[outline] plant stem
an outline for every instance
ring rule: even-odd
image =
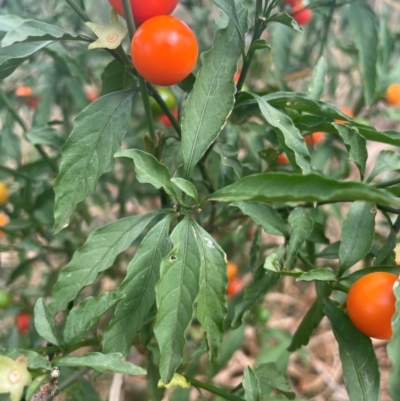
[[[156,147],[157,138],[154,126],[154,121],[152,113],[150,106],[150,102],[148,93],[146,83],[142,76],[138,72],[137,77],[141,92],[146,116],[149,130],[150,134],[153,144],[153,151]],[[123,7],[129,33],[130,40],[131,41],[136,29],[131,8],[130,1],[128,0],[122,0]]]
[[[70,6],[81,18],[84,22],[90,22],[90,19],[84,10],[79,7],[74,1],[75,0],[65,0]]]
[[[45,347],[32,348],[31,350],[37,353],[42,354],[46,354],[46,355],[54,353],[59,351],[61,347],[54,345],[51,346]]]
[[[230,393],[227,391],[209,384],[207,383],[202,382],[188,375],[184,375],[184,376],[190,384],[191,384],[195,387],[201,388],[228,400],[235,401],[245,401],[242,398]]]
[[[65,380],[60,383],[59,387],[59,391],[61,391],[68,387],[69,386],[75,381],[82,378],[90,369],[91,368],[82,368],[68,376]]]
[[[90,346],[98,345],[101,343],[102,339],[101,337],[96,337],[94,338],[90,338],[82,340],[76,343],[70,348],[68,349],[68,353],[72,352],[78,349],[83,347]],[[33,348],[32,351],[42,354],[46,355],[59,352],[61,349],[59,346],[53,345],[52,346]]]
[[[399,184],[400,184],[400,178],[399,178],[391,180],[387,181],[386,181],[372,185],[378,188],[385,188]]]
[[[90,346],[96,346],[101,344],[102,338],[103,337],[93,337],[95,338],[90,338],[82,340],[74,344],[68,351],[70,353],[80,348]]]
[[[139,73],[137,77],[138,79],[141,91],[143,102],[144,107],[148,125],[151,139],[152,139],[153,144],[153,148],[154,150],[156,146],[157,138],[155,130],[153,117],[150,105],[150,101],[149,97],[145,80],[143,78]],[[157,155],[156,156],[158,159]]]
[[[6,96],[2,90],[0,90],[0,96],[2,100],[3,100],[7,107],[7,108],[14,119],[22,128],[25,134],[29,131],[29,127],[28,126],[15,110],[9,100]],[[57,172],[58,168],[56,164],[48,157],[41,146],[42,145],[34,145],[34,146],[37,150],[43,159],[50,167],[53,172]]]
[[[265,22],[260,19],[262,16],[262,0],[257,0],[256,2],[255,21],[255,25],[252,39],[251,43],[260,38],[261,34],[263,30],[262,26]],[[239,79],[237,83],[237,91],[240,91],[243,85],[253,57],[255,51],[249,51],[244,59],[241,73]]]
[[[156,101],[161,108],[164,113],[168,118],[179,137],[180,139],[181,137],[181,127],[178,122],[162,98],[159,94],[157,90],[152,84],[148,83],[147,84],[148,88],[150,89],[153,96]]]
[[[330,286],[332,289],[341,291],[347,293],[349,292],[349,288],[337,282],[332,282],[331,281]]]
[[[13,170],[5,166],[1,165],[0,166],[0,170],[1,170],[14,176],[18,177],[23,178],[29,181],[38,181],[40,180],[33,177],[30,177],[16,170]]]
[[[330,5],[330,9],[324,25],[325,30],[324,31],[321,43],[320,51],[319,52],[318,59],[323,55],[324,51],[327,41],[331,23],[332,19],[336,6],[336,0],[333,0],[331,4]]]
[[[305,256],[300,253],[298,253],[298,257],[302,262],[305,265],[311,270],[315,270],[316,268],[316,266],[311,263]]]
[[[400,209],[395,208],[388,206],[378,204],[377,207],[379,210],[384,211],[389,213],[400,214]]]

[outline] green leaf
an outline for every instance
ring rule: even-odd
[[[388,21],[383,19],[379,19],[379,52],[379,61],[377,66],[380,70],[380,75],[386,77],[389,75],[391,68],[390,62],[394,46],[392,35],[390,30],[388,26]],[[393,68],[392,73],[395,72]]]
[[[340,241],[335,242],[330,244],[321,251],[314,256],[317,258],[337,259],[338,259],[339,255]]]
[[[275,209],[270,206],[266,204],[257,203],[253,202],[236,202],[231,204],[231,205],[239,208],[243,213],[251,218],[254,222],[262,227],[266,233],[287,237],[289,235],[287,231],[284,223],[279,213]]]
[[[190,73],[186,78],[177,84],[178,87],[184,91],[184,92],[189,93],[192,91],[194,84],[196,80],[196,76],[192,73]]]
[[[164,210],[158,210],[135,216],[130,216],[108,224],[93,231],[89,236],[84,245],[75,252],[72,259],[61,272],[57,282],[54,287],[52,300],[49,306],[53,314],[61,310],[65,309],[70,301],[74,300],[82,288],[93,283],[99,273],[112,266],[117,255],[126,250],[139,235],[154,217],[167,212]]]
[[[271,387],[277,390],[291,400],[296,398],[296,395],[291,390],[288,382],[286,378],[279,370],[276,364],[272,362],[264,363],[257,366],[254,371],[260,383],[266,386]]]
[[[140,150],[134,149],[126,149],[118,152],[113,156],[121,158],[131,159],[135,166],[136,175],[139,182],[144,183],[149,183],[158,189],[162,187],[171,197],[177,198],[171,181],[171,177],[168,168],[157,160],[155,157],[150,154]]]
[[[369,274],[373,272],[387,272],[395,274],[400,275],[400,265],[392,265],[388,266],[375,266],[363,268],[347,276],[341,277],[339,281],[343,284],[348,285],[349,287],[353,284],[360,278],[367,274]]]
[[[363,80],[364,96],[367,104],[369,107],[373,103],[375,91],[376,79],[376,62],[378,57],[377,53],[378,39],[377,22],[374,14],[365,1],[361,0],[351,2],[348,6],[347,12],[353,40],[359,53],[359,58],[361,73]]]
[[[102,83],[101,96],[103,96],[112,92],[120,91],[130,89],[134,87],[135,80],[124,65],[119,60],[113,59],[105,68],[101,76]]]
[[[253,281],[250,285],[245,288],[243,297],[241,301],[235,307],[235,312],[234,317],[232,323],[232,327],[236,328],[240,326],[245,316],[261,297],[262,297],[280,280],[280,275],[276,273],[269,271],[265,270],[261,263],[255,271]]]
[[[54,233],[58,232],[68,225],[70,217],[78,203],[84,200],[86,196],[94,191],[99,177],[104,173],[112,170],[114,163],[114,153],[120,148],[122,139],[126,132],[132,105],[132,91],[115,92],[100,98],[84,109],[76,118],[73,131],[62,149],[62,158],[59,174],[55,182],[54,189],[56,195],[55,206],[55,220]]]
[[[239,20],[240,15],[238,16],[236,5],[234,0],[213,0],[216,5],[229,16],[230,20],[234,23],[241,42],[241,51],[243,51],[244,45],[244,37],[246,33],[246,27],[243,26],[243,21]]]
[[[7,14],[2,14],[4,15],[0,15],[0,32],[7,32],[16,28],[22,24],[27,19],[21,18],[21,17],[17,15]]]
[[[258,226],[254,233],[250,250],[250,264],[249,262],[250,269],[253,273],[255,271],[258,265],[258,263],[260,252],[261,229],[261,228],[262,227]]]
[[[170,141],[164,146],[161,160],[163,164],[167,166],[171,174],[174,175],[175,173],[182,164],[182,156],[180,150],[180,143]]]
[[[318,61],[313,71],[310,83],[309,82],[308,92],[311,97],[319,101],[323,94],[325,85],[325,80],[327,69],[327,63],[325,57],[321,56]]]
[[[89,79],[87,75],[87,72],[81,62],[72,56],[68,49],[59,42],[55,42],[43,50],[44,52],[53,58],[55,62],[56,71],[50,72],[53,74],[57,74],[59,69],[65,70],[61,79],[64,84],[64,88],[69,92],[70,92],[78,106],[83,103],[85,103],[85,107],[88,101],[81,85],[82,82],[89,83]],[[57,81],[52,83],[55,86],[59,83],[58,77],[53,77]],[[49,90],[56,91],[55,87]],[[82,100],[77,96],[83,96]],[[79,109],[84,108],[79,106]],[[73,85],[72,89],[69,87]]]
[[[243,378],[242,383],[245,395],[245,401],[261,401],[261,390],[259,381],[257,376],[253,370],[248,366],[244,369],[244,374]]]
[[[182,191],[193,199],[194,199],[197,205],[199,202],[197,189],[193,183],[182,178],[177,177],[171,179],[172,183]]]
[[[160,266],[162,258],[166,256],[170,250],[169,231],[171,216],[167,216],[154,226],[146,235],[127,268],[127,274],[124,280],[116,290],[117,294],[126,296],[118,303],[113,317],[103,335],[103,352],[108,353],[117,351],[127,355],[131,347],[132,341],[135,334],[143,325],[151,310],[155,301],[155,286],[160,276]]]
[[[400,317],[399,319],[400,311],[400,285],[395,285],[394,289],[394,293],[396,300],[396,311],[392,319],[392,327],[393,333],[391,338],[387,346],[387,351],[390,359],[392,363],[392,367],[389,375],[388,384],[388,388],[393,400],[395,400],[400,391],[400,384],[398,379],[400,372],[400,359],[398,350],[400,346]]]
[[[393,227],[394,226],[391,226],[389,235],[383,246],[381,248],[377,254],[374,262],[374,266],[378,266],[386,264],[389,264],[387,260],[393,259],[393,263],[395,266],[396,262],[394,257],[393,257],[395,246],[396,248],[396,233]]]
[[[278,139],[294,169],[299,172],[307,173],[311,172],[310,159],[307,147],[302,136],[289,117],[273,107],[263,98],[253,93],[252,95],[258,103],[262,114],[266,120],[274,129],[277,135]]]
[[[306,209],[302,208],[296,208],[289,214],[288,221],[292,228],[287,250],[285,265],[288,269],[292,269],[294,267],[298,252],[305,241],[311,234],[313,230],[314,222],[310,214]]]
[[[324,282],[316,282],[315,285],[316,286],[317,298],[311,306],[302,320],[299,326],[293,336],[290,344],[287,349],[289,352],[293,352],[300,348],[304,345],[307,345],[314,330],[320,323],[325,315],[323,311],[323,302],[325,298],[329,297],[331,290],[328,284]]]
[[[375,231],[375,223],[376,209],[374,204],[370,202],[357,201],[352,204],[343,224],[340,243],[339,254],[339,260],[340,264],[339,269],[340,275],[349,268],[366,256],[370,250],[373,242]]]
[[[60,149],[65,142],[58,136],[57,131],[49,127],[37,127],[30,130],[25,134],[27,138],[33,145],[47,145],[51,146],[56,149]]]
[[[271,49],[271,45],[270,44],[267,40],[263,39],[258,39],[254,41],[253,41],[250,46],[248,52],[250,53],[254,52],[258,50],[269,49],[269,50]]]
[[[220,348],[217,360],[210,363],[208,373],[208,378],[210,379],[223,369],[222,368],[228,363],[234,353],[243,346],[243,342],[245,338],[245,325],[235,330],[231,330],[226,334],[223,342]]]
[[[337,280],[335,275],[333,271],[328,268],[318,268],[302,274],[296,278],[296,281],[335,281]]]
[[[198,224],[194,221],[193,225],[196,233],[201,262],[199,286],[199,293],[197,299],[197,308],[196,315],[202,327],[205,332],[205,336],[209,351],[210,360],[216,359],[219,347],[223,338],[224,326],[224,322],[227,312],[226,298],[227,278],[227,265],[225,253],[211,235],[207,232]]]
[[[217,153],[220,157],[222,165],[232,168],[237,178],[240,178],[242,173],[242,167],[237,157],[238,150],[231,145],[222,143],[216,143],[214,147],[213,146],[213,151]]]
[[[343,140],[346,147],[349,153],[349,160],[354,162],[359,170],[360,171],[361,179],[364,177],[365,168],[368,155],[365,138],[358,133],[356,129],[351,128],[341,124],[334,123],[332,124],[337,130],[337,131]]]
[[[212,200],[224,202],[246,201],[265,202],[340,202],[363,200],[385,204],[400,206],[400,201],[394,196],[387,191],[381,190],[362,183],[349,181],[343,182],[338,181],[315,174],[310,174],[305,176],[298,174],[274,173],[261,173],[244,177],[236,182],[221,189],[206,197],[202,204]]]
[[[293,18],[293,17],[288,14],[285,12],[277,12],[279,13],[272,14],[267,21],[267,25],[271,22],[277,22],[295,30],[302,33],[304,32],[303,30]]]
[[[63,341],[57,327],[49,310],[45,303],[44,298],[39,298],[36,303],[34,309],[34,319],[35,327],[39,335],[49,342],[54,344],[60,346],[62,345]]]
[[[14,70],[20,66],[24,61],[40,50],[52,43],[52,41],[43,41],[45,42],[22,43],[16,44],[11,47],[0,47],[0,80],[4,79],[14,72]]]
[[[322,117],[329,121],[333,121],[335,119],[350,120],[352,119],[335,106],[331,104],[316,100],[306,93],[292,92],[274,92],[261,97],[267,102],[274,107],[283,108],[289,108],[297,111]]]
[[[377,131],[375,128],[361,124],[352,123],[352,127],[357,128],[357,131],[367,139],[373,141],[387,144],[395,146],[400,146],[400,133],[396,131]]]
[[[339,346],[339,353],[343,368],[343,376],[345,384],[349,397],[353,401],[378,401],[379,397],[380,383],[380,376],[378,364],[372,343],[370,338],[364,335],[355,328],[346,314],[342,310],[338,308],[339,304],[329,299],[325,299],[323,310],[332,325],[332,329]]]
[[[14,360],[18,358],[20,355],[24,355],[27,360],[27,364],[28,368],[32,370],[37,369],[42,369],[51,370],[51,364],[46,356],[41,355],[31,350],[18,348],[19,349],[8,349],[0,347],[0,354],[5,355],[9,357]]]
[[[14,160],[20,165],[21,155],[21,141],[19,136],[14,132],[13,125],[10,118],[8,124],[6,119],[6,123],[3,127],[0,132],[0,149],[2,150],[2,154],[0,156],[0,163],[5,166],[5,161],[8,157]],[[18,174],[17,170],[12,170],[12,174]]]
[[[394,151],[390,150],[381,150],[376,160],[373,170],[368,178],[366,182],[372,181],[375,177],[383,172],[388,171],[400,170],[400,154]]]
[[[96,326],[102,316],[119,300],[123,297],[123,294],[109,292],[105,292],[95,297],[92,296],[87,298],[78,306],[71,310],[66,321],[64,331],[64,340],[68,347],[76,342],[84,337],[86,333]]]
[[[272,49],[271,51],[273,67],[272,72],[274,73],[278,80],[283,81],[282,77],[287,69],[289,62],[289,57],[291,53],[291,46],[293,42],[294,33],[293,29],[289,28],[282,24],[277,24],[275,25],[271,25],[271,45]]]
[[[109,370],[117,373],[133,375],[139,375],[146,374],[145,370],[131,363],[122,360],[123,355],[120,353],[112,353],[104,354],[97,352],[89,352],[81,356],[66,356],[57,361],[57,366],[80,367],[84,366],[92,368],[100,372],[103,372]]]
[[[161,262],[161,277],[156,287],[156,297],[158,312],[154,332],[159,345],[161,355],[160,360],[160,375],[163,383],[168,384],[182,361],[184,346],[186,342],[185,332],[192,319],[194,305],[199,289],[199,276],[202,263],[198,245],[197,233],[189,216],[186,216],[175,228],[171,235],[171,240],[174,246],[171,252]]]
[[[27,20],[15,29],[8,32],[2,40],[1,44],[3,48],[12,45],[16,43],[27,42],[48,41],[65,40],[92,41],[87,37],[69,33],[62,29],[44,22],[33,20]]]
[[[285,253],[286,249],[286,245],[282,244],[269,254],[265,260],[263,268],[272,272],[282,274],[283,260]],[[295,277],[303,273],[300,269],[295,269],[287,274],[292,275]]]
[[[195,166],[210,146],[214,142],[225,125],[228,117],[233,109],[236,86],[232,78],[236,72],[238,59],[241,53],[241,41],[236,31],[234,23],[230,20],[228,27],[217,31],[213,43],[212,49],[201,56],[203,65],[199,71],[193,89],[188,98],[182,126],[182,133],[181,150],[184,168],[184,178],[188,178]],[[246,10],[241,10],[238,15],[243,31],[247,30],[247,14]]]

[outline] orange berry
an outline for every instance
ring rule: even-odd
[[[279,154],[276,160],[277,162],[277,164],[287,164],[289,161],[286,155],[284,154]]]
[[[168,117],[164,114],[160,116],[159,115],[158,119],[162,124],[168,127],[170,127],[172,125]],[[178,109],[174,109],[173,111],[172,109],[172,113],[175,118],[178,118]]]
[[[0,213],[0,227],[2,227],[8,224],[9,223],[9,219],[7,215],[3,213]],[[4,236],[4,232],[0,230],[0,238]]]
[[[229,260],[228,261],[227,266],[227,270],[228,280],[230,280],[236,276],[238,272],[238,268],[236,264],[233,262]]]
[[[241,278],[239,277],[233,277],[230,281],[229,279],[228,286],[226,292],[228,296],[234,296],[240,292],[241,291],[243,287],[243,283]]]
[[[39,102],[40,98],[36,96],[32,96],[27,99],[27,103],[29,107],[30,108],[34,110],[36,109]]]
[[[87,97],[89,101],[89,102],[93,102],[98,99],[99,95],[96,87],[92,86],[86,86],[85,88],[85,92]]]
[[[340,110],[345,114],[352,118],[354,117],[354,113],[353,112],[350,108],[346,107],[340,107]],[[339,124],[344,124],[348,122],[345,120],[335,120],[335,122]]]
[[[384,272],[373,272],[362,277],[355,282],[349,290],[346,302],[346,306],[349,318],[359,331],[368,336],[373,338],[384,339],[390,339],[392,335],[391,321],[395,311],[396,298],[393,292],[394,286],[399,277],[395,274]]]
[[[19,86],[14,90],[16,91],[14,93],[16,97],[25,97],[32,96],[32,90],[30,86]]]
[[[31,317],[29,313],[25,312],[22,312],[17,315],[17,327],[19,332],[21,333],[25,333],[29,331]]]
[[[1,205],[7,202],[9,194],[8,192],[8,188],[6,184],[4,182],[0,182],[0,205]]]
[[[314,145],[320,142],[324,139],[325,133],[323,132],[318,131],[304,137],[304,139],[307,145]]]
[[[389,86],[386,91],[386,102],[390,105],[400,105],[400,83],[394,83],[390,85]]]
[[[300,3],[298,3],[293,5],[291,12],[293,18],[298,24],[299,25],[307,25],[310,21],[312,17],[312,11]]]

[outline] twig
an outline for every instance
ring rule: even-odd
[[[202,382],[190,376],[186,375],[184,375],[188,382],[192,384],[195,387],[201,388],[214,394],[224,398],[228,400],[235,401],[245,401],[242,398],[230,393],[227,391],[207,383]]]

